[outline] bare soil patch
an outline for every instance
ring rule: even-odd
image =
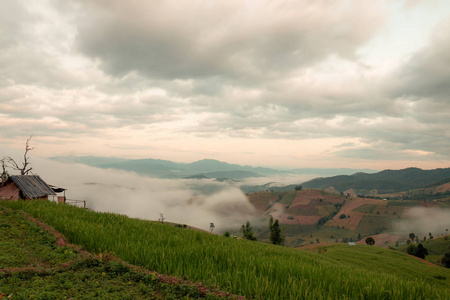
[[[390,245],[392,245],[399,240],[403,239],[404,238],[403,236],[386,233],[381,233],[383,234],[374,235],[370,236],[375,239],[375,246],[388,248],[387,247]],[[360,244],[365,244],[365,238],[355,243]]]

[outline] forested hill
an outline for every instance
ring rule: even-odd
[[[446,180],[450,178],[450,168],[442,168],[430,170],[424,170],[417,168],[408,168],[400,170],[384,170],[374,174],[358,173],[351,175],[342,175],[324,178],[317,178],[301,184],[306,188],[315,188],[326,189],[333,186],[337,191],[342,192],[353,188],[358,193],[366,193],[375,189],[379,193],[387,193],[404,191],[429,186]]]

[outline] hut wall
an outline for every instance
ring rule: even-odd
[[[20,199],[20,190],[17,185],[13,182],[10,182],[4,185],[5,186],[0,187],[0,200],[16,200]]]

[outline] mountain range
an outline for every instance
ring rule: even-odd
[[[450,181],[450,168],[441,168],[430,170],[424,170],[417,168],[408,168],[400,170],[384,170],[380,172],[369,174],[360,172],[352,175],[342,175],[325,178],[316,178],[302,184],[303,188],[313,188],[326,189],[332,187],[339,192],[343,192],[352,189],[359,194],[379,194],[392,193],[427,187],[434,184]]]
[[[182,163],[165,160],[148,158],[144,159],[132,159],[86,156],[60,156],[50,158],[61,162],[82,164],[105,169],[114,169],[134,172],[140,175],[160,178],[177,179],[204,179],[211,178],[221,181],[231,180],[236,182],[247,178],[292,176],[308,174],[316,178],[300,184],[305,188],[331,189],[340,192],[344,192],[352,189],[359,194],[373,194],[392,193],[424,187],[448,180],[450,176],[450,168],[442,168],[431,170],[424,170],[417,168],[408,168],[400,170],[388,170],[378,171],[369,169],[331,168],[324,169],[316,168],[309,168],[282,170],[269,168],[237,165],[212,159],[205,159],[189,163]],[[295,189],[295,185],[281,186],[268,178],[267,183],[262,185],[248,186],[240,186],[245,193],[268,190],[286,191]]]
[[[328,176],[346,174],[353,174],[357,172],[363,172],[372,173],[377,171],[368,169],[360,169],[340,168],[336,169],[330,168],[323,169],[319,168],[310,168],[282,170],[260,167],[244,166],[236,164],[232,164],[212,159],[205,159],[189,163],[181,163],[165,160],[148,158],[146,159],[131,159],[85,156],[60,156],[56,157],[51,157],[51,159],[62,162],[71,163],[78,163],[101,168],[122,170],[136,172],[137,174],[161,178],[209,178],[239,180],[254,177],[281,176],[312,174],[316,176]]]

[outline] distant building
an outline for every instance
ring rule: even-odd
[[[352,246],[356,246],[357,244],[354,242],[348,242],[348,245]]]
[[[48,199],[48,196],[55,196],[56,194],[48,184],[37,175],[18,175],[14,176],[10,176],[6,181],[1,184],[0,189],[0,200],[8,200],[31,199]]]

